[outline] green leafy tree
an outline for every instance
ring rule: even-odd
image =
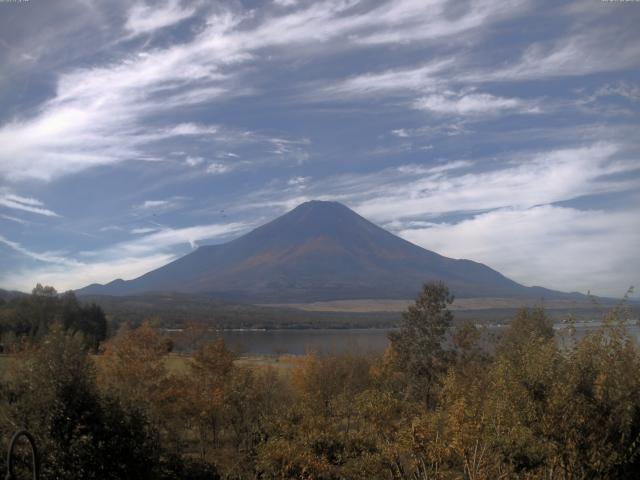
[[[414,303],[403,314],[399,330],[389,335],[398,368],[407,375],[408,390],[412,397],[419,399],[429,405],[433,405],[435,401],[437,388],[451,359],[451,352],[444,348],[445,335],[451,324],[453,316],[448,307],[453,301],[453,297],[446,286],[440,282],[426,283]]]
[[[40,341],[49,331],[52,325],[57,323],[62,325],[64,329],[72,333],[79,332],[89,347],[96,351],[99,344],[106,339],[107,331],[107,322],[105,314],[99,306],[95,304],[83,305],[78,301],[74,293],[70,291],[63,294],[58,294],[54,287],[38,285],[32,290],[32,295],[12,298],[6,303],[0,306],[0,332],[3,346],[8,350],[21,348],[26,344]]]

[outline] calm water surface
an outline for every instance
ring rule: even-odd
[[[265,330],[223,331],[222,335],[228,345],[233,349],[249,355],[273,355],[282,354],[301,355],[311,351],[322,353],[341,353],[345,352],[364,353],[378,353],[384,351],[388,343],[388,329],[287,329],[285,330]]]
[[[312,351],[320,353],[341,353],[345,352],[364,353],[381,353],[388,344],[388,333],[391,329],[288,329],[286,330],[231,330],[223,331],[222,335],[228,345],[233,349],[247,355],[272,355],[285,354],[300,355]],[[577,335],[581,336],[598,328],[600,322],[579,323],[576,328]],[[640,326],[633,325],[628,328],[640,342]],[[498,332],[504,327],[489,327],[490,332]],[[557,331],[562,332],[563,325],[556,325]]]

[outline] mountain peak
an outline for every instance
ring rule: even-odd
[[[313,199],[315,200],[310,200],[302,203],[295,207],[292,211],[299,209],[321,208],[322,209],[333,209],[337,208],[342,209],[349,209],[342,203],[335,201],[321,200],[317,200]]]
[[[312,200],[303,203],[272,221],[254,230],[244,237],[246,241],[251,240],[265,247],[276,248],[288,247],[321,237],[330,238],[343,244],[354,243],[367,236],[374,230],[379,230],[386,235],[391,235],[362,217],[342,203],[331,201]],[[243,243],[242,236],[238,241]]]
[[[228,243],[199,249],[167,265],[130,281],[116,281],[104,286],[90,286],[82,292],[123,295],[153,291],[176,291],[209,295],[219,299],[266,303],[281,303],[364,298],[413,298],[425,281],[444,280],[458,297],[523,297],[540,296],[541,291],[522,286],[486,266],[472,261],[447,258],[408,242],[374,224],[339,202],[312,200],[301,204],[283,215]]]
[[[317,215],[328,214],[348,214],[357,215],[355,212],[345,205],[336,201],[315,200],[311,200],[300,204],[292,210],[283,216],[291,215],[295,215],[300,213]]]

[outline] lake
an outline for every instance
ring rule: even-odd
[[[388,344],[388,333],[390,329],[372,329],[297,329],[275,330],[228,330],[221,332],[228,346],[244,355],[277,355],[282,354],[301,355],[313,350],[319,353],[342,353],[346,352],[363,353],[382,353]],[[576,325],[577,336],[581,336],[600,327],[600,322],[585,322]],[[640,342],[640,327],[632,324],[629,328]],[[505,327],[497,326],[491,326],[488,331],[497,333]],[[555,327],[559,334],[565,326],[559,323]]]

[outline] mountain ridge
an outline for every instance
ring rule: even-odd
[[[367,220],[340,203],[313,200],[302,204],[285,214],[225,244],[204,246],[164,266],[131,280],[118,279],[104,285],[93,284],[76,291],[80,294],[128,295],[154,291],[174,291],[202,294],[225,300],[258,303],[304,302],[364,298],[406,299],[415,297],[424,281],[443,280],[457,297],[575,298],[582,295],[558,292],[540,287],[524,287],[484,264],[464,259],[452,259],[410,243]]]

